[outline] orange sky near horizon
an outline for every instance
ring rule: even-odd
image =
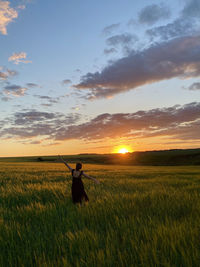
[[[138,140],[134,143],[122,142],[119,140],[102,141],[95,144],[85,144],[84,142],[75,140],[67,141],[61,143],[57,145],[30,145],[18,143],[14,142],[10,140],[6,142],[0,142],[1,151],[0,152],[0,157],[9,157],[32,156],[58,155],[69,155],[85,153],[98,153],[96,154],[118,153],[120,148],[127,148],[129,152],[142,151],[160,150],[177,149],[189,149],[196,148],[200,147],[200,143],[194,143],[190,144],[186,143],[182,143],[174,145],[175,140],[158,138],[144,139],[145,138]]]

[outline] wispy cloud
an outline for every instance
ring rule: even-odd
[[[18,72],[14,70],[7,69],[6,71],[8,75],[8,77],[10,77],[18,75]]]
[[[113,48],[108,48],[104,49],[104,54],[108,55],[113,53],[117,52],[116,48],[112,47]]]
[[[112,24],[107,26],[103,29],[103,34],[107,35],[114,34],[112,33],[120,27],[120,23],[114,23],[116,24]]]
[[[138,21],[143,24],[151,25],[162,19],[166,19],[170,17],[171,13],[169,7],[162,4],[158,5],[159,4],[153,4],[145,7],[140,11]]]
[[[18,5],[17,8],[23,10],[27,7],[24,5]]]
[[[121,52],[126,55],[127,54],[131,51],[134,44],[138,41],[138,37],[134,34],[125,32],[125,33],[113,35],[106,39],[106,45],[109,47],[104,49],[104,54],[107,55],[112,54],[119,51],[123,51]]]
[[[112,36],[108,38],[107,39],[106,41],[107,45],[116,47],[117,46],[121,45],[123,47],[128,47],[134,43],[132,42],[136,42],[138,39],[135,35],[128,33],[122,33],[124,34],[120,34]]]
[[[171,22],[165,25],[159,26],[149,29],[145,32],[149,35],[152,40],[157,39],[167,40],[173,38],[197,34],[199,33],[200,25],[199,15],[200,13],[200,4],[199,0],[189,0],[185,6],[183,8],[178,18]]]
[[[90,90],[89,99],[110,97],[116,94],[128,91],[140,86],[177,77],[182,78],[196,77],[200,75],[200,36],[189,37],[180,38],[174,39],[167,42],[158,43],[142,51],[129,53],[129,55],[113,62],[104,68],[101,72],[89,73],[82,77],[81,82],[74,87],[78,89],[86,89]]]
[[[82,103],[83,104],[78,104],[75,106],[70,109],[72,110],[79,111],[80,110],[86,106],[86,104]]]
[[[192,35],[196,29],[196,25],[191,19],[185,18],[184,19],[181,17],[172,22],[167,24],[167,25],[160,26],[150,29],[147,30],[146,33],[150,38],[152,40],[157,39],[166,40],[170,39],[175,38],[178,36],[183,36]]]
[[[72,83],[73,82],[69,79],[66,79],[62,81],[62,85],[68,85]]]
[[[183,9],[182,13],[184,16],[195,17],[199,18],[200,10],[200,1],[198,0],[191,0],[187,1],[187,2],[184,8]]]
[[[60,102],[60,101],[66,97],[68,97],[68,95],[62,95],[57,97],[53,97],[44,95],[35,95],[33,96],[43,101],[44,101],[46,102],[41,104],[41,105],[47,107],[49,107]]]
[[[18,72],[14,70],[6,69],[6,71],[3,67],[1,68],[0,69],[0,80],[6,80],[11,77],[15,76],[19,73]]]
[[[35,83],[27,83],[26,86],[30,88],[41,87],[41,86]]]
[[[13,53],[13,55],[8,58],[8,61],[13,61],[14,64],[24,63],[28,64],[26,63],[32,63],[32,61],[28,60],[26,60],[27,54],[28,53],[22,52],[18,53]]]
[[[6,80],[8,76],[7,73],[3,72],[0,72],[0,79],[5,80]]]
[[[188,87],[188,89],[193,91],[200,90],[200,82],[195,82],[197,83],[194,83]]]
[[[5,96],[2,96],[1,99],[3,102],[7,102],[10,101],[10,98]]]
[[[27,88],[26,87],[22,87],[18,85],[8,85],[4,87],[3,92],[4,94],[13,96],[17,97],[21,96],[24,96],[26,91],[27,91]]]

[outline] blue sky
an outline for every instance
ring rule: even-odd
[[[106,153],[115,151],[115,145],[128,146],[131,151],[136,150],[161,149],[192,147],[199,147],[198,129],[199,125],[200,95],[200,60],[199,56],[200,46],[200,23],[199,19],[200,5],[200,0],[153,1],[113,0],[94,1],[90,0],[82,1],[42,1],[36,0],[0,1],[0,122],[0,143],[3,148],[2,155],[30,155],[63,153],[64,154],[90,152]],[[143,124],[154,111],[157,123],[153,121]],[[139,124],[136,120],[138,111],[143,111]],[[166,120],[166,128],[159,122]],[[124,114],[129,114],[131,120],[127,120]],[[186,119],[180,120],[180,115]]]

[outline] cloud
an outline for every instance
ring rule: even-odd
[[[52,98],[48,96],[38,95],[33,95],[36,97],[40,99],[51,100]]]
[[[10,7],[10,2],[8,1],[2,1],[0,0],[0,32],[4,35],[8,34],[7,33],[7,28],[8,24],[12,22],[14,19],[18,17],[18,12],[14,9]]]
[[[166,42],[158,43],[144,50],[136,52],[131,52],[129,55],[115,61],[104,68],[101,72],[89,73],[82,77],[80,83],[74,86],[78,89],[85,89],[89,90],[89,99],[111,97],[116,94],[128,91],[140,86],[177,77],[182,78],[198,77],[200,74],[200,36],[195,36],[193,37],[187,37],[179,38]]]
[[[64,85],[67,85],[71,83],[72,81],[70,79],[66,79],[62,81],[63,86]]]
[[[32,125],[33,123],[37,123],[41,121],[51,120],[56,118],[56,114],[52,113],[36,111],[37,110],[30,110],[32,111],[23,112],[19,112],[15,113],[14,118],[14,124],[17,125]]]
[[[103,30],[103,34],[108,35],[112,34],[112,33],[120,27],[120,23],[115,23],[117,24],[112,24],[108,26],[106,26]]]
[[[137,20],[136,20],[132,18],[128,20],[130,21],[127,22],[127,26],[133,26],[137,27],[139,25]]]
[[[117,52],[117,48],[119,47],[123,49],[124,54],[128,54],[130,52],[132,44],[134,43],[138,41],[138,40],[137,36],[129,33],[122,33],[124,34],[120,34],[112,36],[106,39],[106,44],[109,46],[111,46],[111,48],[108,48],[104,49],[104,54],[109,55],[109,54]]]
[[[11,99],[8,97],[1,97],[1,99],[3,102],[7,102]]]
[[[3,70],[3,68],[0,69],[1,70],[0,73],[0,80],[6,80],[11,77],[15,76],[19,73],[17,71],[8,69],[7,70]]]
[[[3,92],[4,94],[8,95],[17,96],[15,97],[24,96],[26,91],[27,91],[27,88],[26,87],[22,87],[18,85],[7,85],[9,86],[5,86]]]
[[[18,72],[14,70],[7,69],[8,78],[9,77],[10,77],[18,75]]]
[[[8,102],[10,99],[11,98],[7,96],[3,96],[5,95],[1,92],[0,93],[0,97],[1,101],[6,102]],[[2,121],[0,121],[0,126],[1,128]]]
[[[187,3],[182,10],[179,17],[172,22],[165,25],[160,26],[150,29],[149,28],[146,32],[148,36],[149,35],[151,39],[152,40],[156,38],[164,40],[167,40],[172,38],[197,34],[199,33],[200,25],[199,17],[200,11],[200,4],[199,0],[188,0]]]
[[[33,144],[36,145],[41,144],[41,141],[36,141],[38,140],[34,141],[30,141],[29,144]]]
[[[86,104],[82,103],[84,104],[77,104],[77,105],[72,107],[71,110],[73,110],[78,111],[86,106]]]
[[[166,40],[177,37],[177,36],[181,37],[182,36],[192,35],[196,29],[196,25],[194,23],[191,19],[185,19],[179,18],[177,19],[171,23],[169,23],[166,25],[153,28],[146,31],[147,35],[153,40],[154,38],[158,38],[162,40]]]
[[[49,107],[53,105],[54,104],[56,104],[60,102],[63,98],[68,97],[68,95],[63,95],[56,97],[52,97],[44,95],[35,95],[33,96],[41,100],[48,101],[45,103],[40,104],[43,106]]]
[[[145,7],[140,11],[138,21],[143,24],[151,25],[162,19],[166,19],[170,17],[171,13],[169,7],[162,5],[153,4]]]
[[[89,122],[78,125],[69,126],[60,130],[55,133],[55,139],[58,140],[81,139],[86,140],[101,140],[105,138],[113,138],[130,137],[134,139],[157,136],[165,136],[188,140],[191,139],[200,139],[199,133],[200,129],[200,102],[196,103],[191,103],[186,105],[180,106],[177,105],[172,107],[159,109],[154,109],[147,111],[140,111],[133,113],[123,113],[111,114],[107,113],[99,115],[90,121]]]
[[[8,76],[7,75],[5,72],[0,72],[0,79],[6,80]]]
[[[125,33],[123,34],[115,35],[111,37],[107,38],[106,43],[108,44],[106,45],[112,46],[125,45],[127,46],[133,43],[133,41],[137,41],[137,37],[134,35],[129,33]]]
[[[63,113],[55,112],[56,113],[50,112],[43,112],[39,111],[32,109],[34,110],[26,110],[21,112],[17,112],[10,117],[11,118],[6,118],[4,125],[0,131],[0,138],[18,138],[20,139],[37,137],[44,136],[48,139],[52,139],[56,132],[60,129],[68,125],[72,125],[76,123],[81,119],[81,115],[76,113],[72,113],[65,115]],[[8,124],[9,121],[9,126]]]
[[[104,54],[108,55],[109,54],[117,52],[117,50],[116,49],[112,47],[113,48],[104,49]]]
[[[24,5],[18,5],[18,7],[16,8],[23,10],[27,7]]]
[[[55,112],[55,113],[43,112],[35,110],[26,110],[22,112],[17,112],[11,117],[6,119],[6,123],[2,120],[1,122],[2,126],[0,133],[1,138],[17,138],[22,139],[26,138],[41,137],[55,141],[59,141],[75,139],[91,142],[96,141],[103,140],[106,138],[116,139],[114,138],[125,138],[135,140],[143,138],[160,137],[165,137],[178,140],[190,141],[193,140],[200,140],[200,102],[187,104],[182,106],[178,105],[166,108],[159,108],[146,111],[139,111],[132,113],[121,113],[111,114],[107,113],[101,114],[85,123],[77,124],[80,121],[81,115],[76,113],[64,115],[63,113]]]
[[[200,1],[198,0],[189,0],[185,7],[183,9],[182,14],[185,16],[193,17],[197,17],[199,20],[200,8]]]
[[[13,53],[13,55],[8,58],[8,61],[13,61],[14,64],[25,63],[31,63],[33,62],[29,60],[25,60],[27,56],[28,55],[24,52],[19,52],[21,53]]]
[[[77,69],[74,70],[74,72],[81,73],[81,70],[77,68]]]
[[[27,83],[26,86],[30,88],[40,87],[41,86],[35,83]]]
[[[59,103],[60,99],[60,97],[55,97],[57,98],[53,97],[38,95],[33,95],[36,97],[42,100],[47,101],[46,103],[42,103],[41,105],[46,107],[50,107],[54,104],[55,104]]]
[[[197,83],[194,83],[187,88],[190,90],[195,90],[193,91],[197,90],[200,90],[200,82],[195,82]]]

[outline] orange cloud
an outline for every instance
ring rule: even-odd
[[[1,121],[2,127],[0,133],[1,138],[14,138],[21,139],[28,138],[44,137],[50,140],[55,140],[59,141],[66,140],[81,140],[90,142],[103,140],[106,138],[112,139],[127,138],[131,140],[141,140],[142,138],[165,137],[172,139],[189,141],[194,140],[200,140],[199,131],[200,133],[200,102],[179,106],[175,106],[166,108],[149,110],[150,111],[140,111],[133,113],[102,114],[85,123],[79,124],[81,116],[75,113],[66,115],[59,113],[42,112],[35,110],[29,110],[16,113],[5,121]]]
[[[15,63],[13,64],[26,63],[31,63],[33,62],[29,60],[25,60],[27,56],[28,55],[24,52],[19,52],[21,53],[13,53],[13,55],[8,58],[8,61],[12,61]]]
[[[14,9],[10,7],[10,2],[8,1],[2,1],[0,0],[0,32],[4,35],[8,34],[7,33],[7,25],[11,22],[16,18],[18,17],[18,12]]]

